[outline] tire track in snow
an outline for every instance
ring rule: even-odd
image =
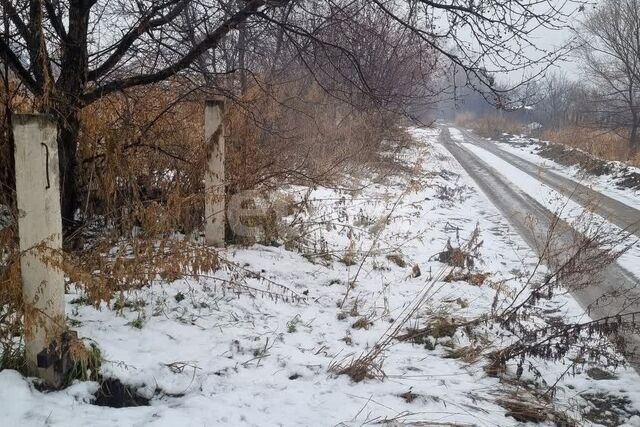
[[[576,181],[560,175],[538,165],[499,148],[488,140],[475,135],[464,129],[456,128],[461,132],[467,142],[477,145],[538,180],[583,206],[589,207],[615,225],[640,237],[640,211],[618,200],[590,188]]]
[[[464,143],[458,143],[452,139],[447,128],[443,128],[441,135],[441,142],[469,175],[479,188],[513,226],[534,251],[539,251],[539,243],[544,242],[554,217],[553,212],[467,148]],[[640,291],[637,278],[631,273],[616,262],[608,266],[593,280],[594,284],[586,288],[571,291],[572,295],[594,320],[619,314],[640,311]],[[623,334],[629,345],[628,362],[640,373],[640,335],[630,332]],[[561,219],[555,227],[559,245],[571,244],[570,240],[577,232],[565,221]]]

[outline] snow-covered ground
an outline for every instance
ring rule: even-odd
[[[329,368],[370,350],[420,294],[430,296],[407,326],[422,327],[437,317],[473,320],[509,304],[515,292],[523,286],[522,278],[536,263],[536,257],[444,148],[437,143],[438,130],[413,129],[418,146],[401,154],[414,162],[413,173],[353,192],[321,188],[310,191],[310,208],[305,214],[306,240],[298,250],[270,246],[230,247],[220,253],[230,264],[208,277],[157,283],[150,287],[126,292],[123,310],[98,309],[82,303],[82,290],[73,288],[67,298],[67,312],[79,334],[98,345],[104,358],[102,375],[118,378],[151,399],[149,406],[115,409],[89,403],[99,384],[81,381],[62,391],[44,393],[36,390],[33,381],[9,370],[0,371],[0,424],[10,426],[56,425],[61,426],[143,425],[164,426],[311,426],[360,425],[386,421],[399,424],[504,426],[521,425],[498,401],[523,389],[486,374],[484,356],[509,342],[509,338],[489,322],[474,332],[485,337],[481,356],[474,362],[448,357],[452,350],[470,343],[466,328],[458,328],[452,337],[440,338],[430,346],[398,341],[385,350],[380,361],[385,377],[353,382],[347,376],[334,374]],[[561,379],[553,407],[576,417],[594,405],[581,397],[586,393],[627,399],[629,408],[640,408],[640,377],[631,368],[620,368],[608,379],[593,379],[584,367],[578,367],[576,375]],[[482,242],[474,269],[491,275],[479,286],[462,281],[432,281],[445,266],[433,258],[448,242],[463,243],[478,226]],[[569,322],[588,319],[575,301],[564,293],[544,302],[549,311]],[[257,289],[288,287],[306,300],[288,301],[234,291],[233,283],[240,282]],[[532,361],[550,385],[566,368],[564,359],[557,362]],[[293,188],[284,190],[300,200],[309,189]],[[640,425],[640,416],[627,416],[627,425]],[[339,308],[349,285],[353,284],[344,305]]]

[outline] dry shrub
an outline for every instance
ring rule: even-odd
[[[189,234],[201,227],[204,209],[203,182],[205,166],[203,107],[205,95],[199,92],[191,93],[176,81],[116,94],[102,99],[83,110],[79,158],[81,166],[81,211],[85,219],[101,218],[124,234],[150,217],[156,222],[155,228],[164,233],[171,230]],[[227,103],[225,116],[226,130],[226,179],[228,196],[243,190],[269,191],[284,184],[341,186],[348,182],[345,177],[383,175],[396,172],[401,164],[393,157],[399,146],[410,145],[410,137],[398,126],[399,116],[372,108],[351,106],[330,96],[316,84],[305,80],[295,80],[284,83],[255,84],[242,96]],[[150,233],[147,220],[144,232]]]
[[[439,262],[445,263],[449,265],[454,267],[465,268],[472,268],[474,264],[474,258],[472,255],[467,253],[460,248],[451,246],[450,240],[447,243],[447,248],[443,251],[436,255]]]
[[[489,375],[515,381],[521,379],[525,372],[532,377],[535,384],[544,386],[546,395],[553,396],[561,379],[568,375],[575,375],[577,366],[592,363],[598,366],[615,368],[624,362],[623,354],[634,350],[625,346],[627,336],[638,331],[635,318],[639,313],[632,308],[612,308],[599,314],[591,309],[612,304],[611,298],[634,299],[625,281],[606,282],[617,259],[637,243],[633,236],[627,232],[610,230],[605,220],[587,210],[569,223],[560,220],[561,207],[550,220],[546,233],[537,239],[538,264],[524,277],[517,295],[509,302],[506,308],[497,308],[497,294],[492,308],[495,320],[512,338],[512,342],[488,355],[489,362],[485,369]],[[586,312],[596,317],[589,319],[556,317],[550,314],[546,302],[559,293],[578,292],[587,288],[602,289],[603,294],[592,301]],[[560,374],[553,384],[549,384],[538,364],[542,360],[566,364],[566,370]],[[515,363],[515,375],[511,375],[508,365],[509,360]],[[545,274],[538,275],[543,265],[546,269]]]
[[[110,302],[114,295],[119,293],[122,301],[124,291],[145,287],[159,281],[170,283],[185,277],[197,280],[206,279],[214,282],[221,292],[229,291],[287,301],[304,301],[305,298],[288,287],[275,282],[230,261],[221,258],[217,249],[192,241],[181,239],[154,239],[132,238],[117,243],[104,241],[80,254],[62,253],[62,262],[56,266],[62,269],[72,282],[83,287],[86,303],[98,304],[103,301]],[[213,276],[214,271],[223,268],[231,271],[232,280]],[[259,279],[262,286],[257,288],[246,283],[244,277]],[[93,271],[87,271],[86,265],[92,266]]]
[[[542,135],[543,139],[555,143],[563,144],[571,147],[578,148],[598,158],[608,160],[624,161],[635,166],[640,166],[640,154],[634,154],[630,151],[628,139],[615,133],[601,129],[594,129],[574,126],[555,130],[553,129],[546,130]]]
[[[22,86],[14,81],[9,81],[8,87],[4,80],[0,78],[0,209],[4,207],[15,208],[15,179],[14,156],[14,147],[12,129],[12,115],[29,111],[32,106],[32,101]],[[4,213],[0,211],[0,228],[2,225],[2,217]]]
[[[14,227],[8,226],[0,229],[0,369],[12,369],[23,370],[25,361],[22,352],[22,287],[16,240],[17,235]]]
[[[372,171],[381,172],[394,163],[384,156],[384,151],[394,149],[401,144],[409,144],[409,137],[397,126],[398,116],[373,109],[355,108],[330,96],[314,83],[303,79],[269,86],[256,85],[235,105],[230,109],[228,117],[228,134],[227,169],[233,192],[254,187],[276,176],[279,182],[312,185],[319,184],[333,186],[338,185],[347,176],[356,176]]]
[[[133,238],[121,243],[115,243],[105,240],[90,249],[78,254],[63,253],[61,268],[72,282],[82,286],[88,303],[98,305],[103,301],[110,302],[115,293],[147,286],[158,280],[172,282],[185,276],[192,277],[207,276],[219,268],[220,263],[216,250],[200,244],[195,244],[188,241],[175,239],[149,239]],[[91,272],[85,267],[91,265]]]
[[[72,282],[82,285],[89,302],[95,304],[112,299],[114,293],[145,286],[157,280],[174,281],[185,275],[209,274],[220,266],[217,252],[188,237],[198,232],[203,222],[204,209],[203,180],[206,160],[204,138],[203,99],[181,85],[178,80],[153,86],[141,88],[103,98],[83,110],[78,155],[80,165],[81,213],[85,224],[73,235],[74,247],[64,253],[62,269]]]
[[[152,217],[157,233],[172,230],[188,233],[200,226],[204,204],[202,179],[205,170],[203,112],[202,102],[184,94],[184,89],[176,83],[137,89],[133,91],[104,98],[82,110],[82,125],[78,155],[81,166],[80,182],[82,193],[81,208],[84,219],[103,217],[109,225],[118,225],[122,231],[129,232],[133,226],[145,222],[145,231],[149,234]]]
[[[481,136],[489,138],[499,138],[504,133],[518,134],[522,133],[522,125],[510,119],[498,114],[477,116],[471,113],[456,114],[455,123],[463,127],[473,129]]]
[[[559,129],[545,129],[541,135],[542,139],[553,143],[560,144],[579,149],[599,159],[618,161],[622,161],[634,166],[640,166],[640,153],[634,153],[630,150],[628,138],[623,135],[604,129],[600,129],[576,126],[569,126]],[[492,115],[476,116],[472,113],[461,113],[456,116],[455,123],[463,127],[473,129],[481,136],[496,139],[501,137],[503,133],[516,134],[523,134],[523,127],[520,123],[499,115]],[[593,163],[594,159],[577,159],[567,164],[574,164],[579,163],[589,169],[589,164]],[[573,156],[580,156],[574,152]]]

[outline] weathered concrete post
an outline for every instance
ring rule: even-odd
[[[26,358],[29,370],[54,387],[60,386],[62,381],[62,370],[49,363],[38,363],[38,356],[45,355],[53,342],[58,342],[65,323],[64,302],[64,277],[62,271],[54,265],[62,247],[62,232],[60,202],[59,170],[56,121],[49,115],[22,114],[14,116],[13,127],[15,142],[15,162],[19,236],[19,243],[21,254],[21,272],[25,310],[24,319]],[[50,365],[45,368],[37,366]]]
[[[207,169],[205,173],[205,239],[207,244],[217,247],[224,247],[225,227],[225,175],[224,166],[225,148],[223,120],[224,104],[224,99],[213,99],[205,102],[205,141],[207,152]]]

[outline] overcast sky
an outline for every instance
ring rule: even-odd
[[[571,40],[572,34],[572,30],[568,28],[557,30],[543,28],[536,30],[528,39],[540,48],[550,51],[558,50],[564,46]],[[563,61],[560,61],[551,69],[566,73],[568,77],[575,80],[580,78],[580,63],[570,54],[565,57]],[[571,17],[566,24],[577,27],[588,11],[594,9],[600,0],[596,0],[585,6],[585,11],[582,12],[575,10]],[[523,72],[507,73],[504,77],[514,84],[516,80],[521,80],[524,74]],[[567,11],[576,9],[578,4],[569,4],[566,9]],[[532,50],[531,57],[535,56],[535,51]],[[535,67],[528,74],[534,74]]]
[[[532,38],[537,46],[547,50],[556,50],[561,48],[569,42],[572,36],[572,30],[568,29],[556,30],[542,29],[535,34]],[[578,78],[580,73],[580,66],[571,54],[562,61],[557,64],[557,69],[563,71],[572,79]],[[577,16],[584,16],[581,14]]]

